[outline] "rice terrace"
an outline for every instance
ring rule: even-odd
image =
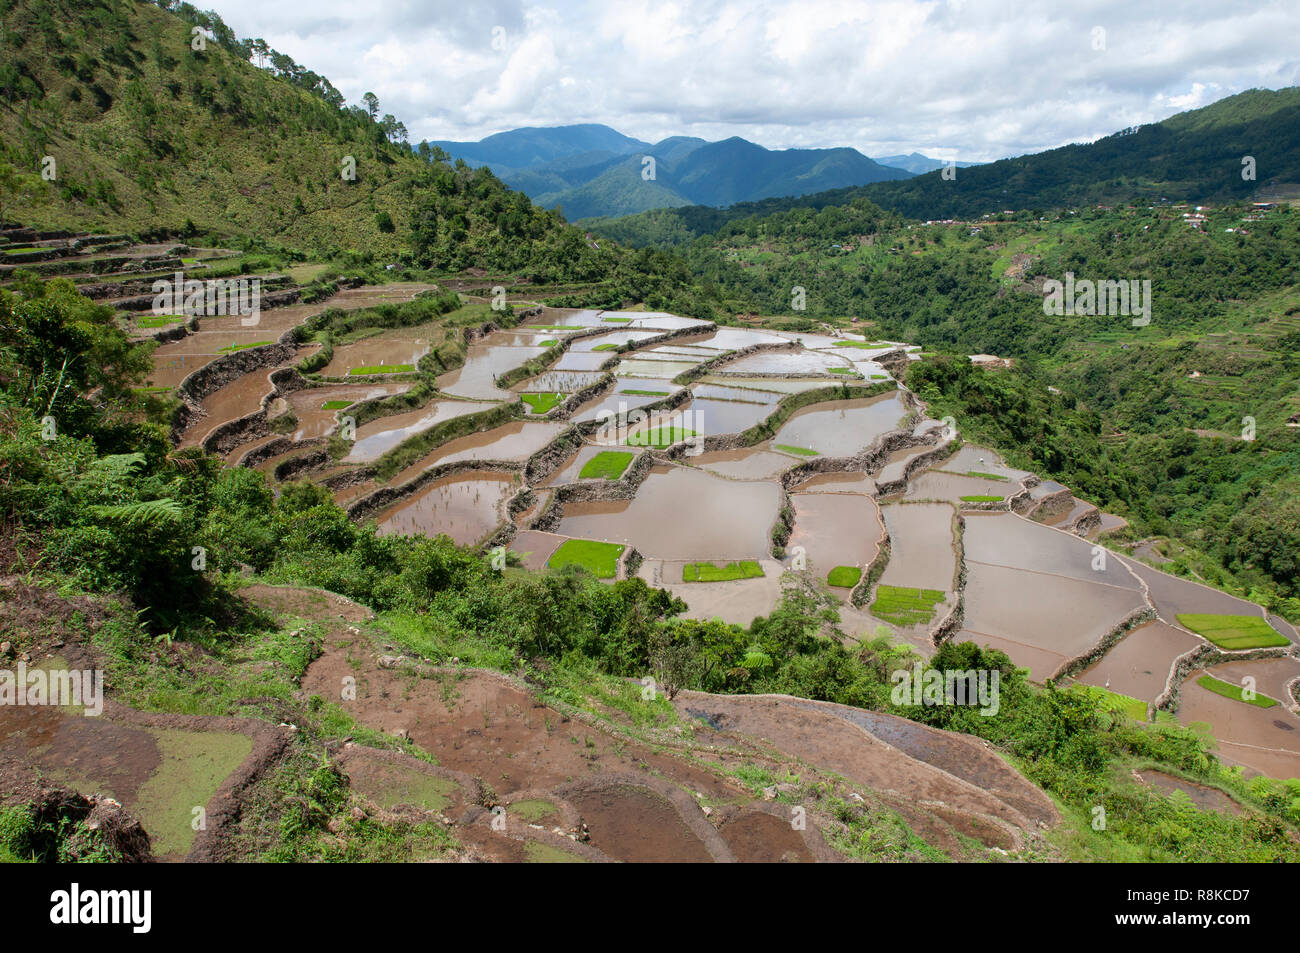
[[[641,143],[604,126],[529,126],[474,142],[411,140],[373,94],[347,91],[190,4],[7,0],[0,80],[0,861],[26,862],[980,863],[1300,861],[1300,238],[1297,89],[1251,90],[1097,143],[1023,151],[1024,176],[995,160],[922,168],[926,156],[837,157],[859,177],[832,177],[825,158],[786,175],[764,149],[695,168],[706,139]],[[1192,117],[1209,143],[1286,139],[1264,184],[1174,163]],[[1144,318],[1042,307],[1068,271],[1144,281]],[[750,162],[716,195],[704,185]]]

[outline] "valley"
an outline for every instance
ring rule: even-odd
[[[595,121],[417,142],[371,91],[351,106],[329,80],[190,4],[9,0],[0,15],[0,789],[0,863],[977,863],[1300,862],[1300,211],[1296,206],[1296,89],[1244,90],[1109,137],[994,162],[947,165],[899,145],[893,167],[850,147],[768,150],[736,135],[631,138]],[[1142,322],[1099,299],[1053,311],[1053,287],[1142,288]],[[1258,183],[1239,173],[1248,147],[1266,173]]]

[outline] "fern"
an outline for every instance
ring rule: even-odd
[[[122,523],[137,527],[150,526],[175,525],[181,521],[183,511],[179,502],[169,498],[158,499],[117,505],[100,505],[89,507],[90,512],[99,519]]]

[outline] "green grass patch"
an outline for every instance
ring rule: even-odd
[[[180,323],[185,320],[184,316],[172,314],[158,315],[147,314],[137,317],[134,321],[135,326],[141,328],[156,328]]]
[[[238,344],[234,343],[220,349],[221,352],[233,353],[238,351],[268,345],[274,342],[268,341],[258,341],[245,344]]]
[[[884,342],[837,341],[833,346],[836,347],[844,347],[864,349],[875,349],[890,346]]]
[[[651,446],[657,449],[663,449],[698,435],[695,431],[678,426],[671,426],[662,425],[654,427],[629,435],[626,441],[627,446]]]
[[[627,389],[617,392],[621,394],[643,396],[668,396],[670,392],[652,390],[636,389]]]
[[[601,451],[589,460],[580,471],[579,479],[602,478],[609,480],[616,480],[620,478],[634,457],[634,453],[623,451]]]
[[[589,540],[571,539],[563,543],[550,558],[547,565],[551,568],[559,569],[569,565],[577,565],[587,569],[599,578],[615,578],[618,561],[625,547],[623,545]]]
[[[968,471],[967,475],[973,477],[987,479],[1004,481],[1008,478],[1003,475],[996,474],[979,471]]]
[[[857,585],[861,578],[862,574],[861,568],[853,566],[837,566],[831,570],[827,576],[828,584],[834,587],[846,588],[851,589]]]
[[[398,364],[396,365],[375,365],[363,366],[349,369],[348,374],[353,376],[415,372],[416,367],[412,364]]]
[[[555,339],[548,339],[540,342],[539,346],[544,347],[551,347],[557,345],[559,342]]]
[[[932,618],[936,605],[944,599],[944,592],[937,590],[880,585],[877,590],[876,597],[870,608],[870,614],[900,626],[909,626],[927,622]]]
[[[625,317],[606,317],[601,320],[611,323],[628,323],[633,319]]]
[[[525,842],[524,850],[527,863],[587,863],[586,859],[568,851],[536,841],[530,840]]]
[[[1206,675],[1197,679],[1197,683],[1200,687],[1230,699],[1263,708],[1269,708],[1274,707],[1278,704],[1276,700],[1256,693],[1252,699],[1245,699],[1242,686],[1232,684],[1210,676]]]
[[[738,561],[720,567],[710,562],[687,563],[683,568],[683,582],[711,582],[730,581],[739,579],[763,577],[765,573],[757,561]]]
[[[774,449],[791,454],[811,457],[820,455],[819,452],[809,448],[798,447],[790,445],[774,444]]]
[[[321,409],[328,411],[340,410],[350,406],[354,401],[347,399],[336,399],[323,402]]]
[[[829,373],[847,375],[857,373],[851,368],[833,367],[828,369]]]
[[[566,395],[559,393],[526,393],[521,395],[521,400],[529,409],[531,413],[540,414],[546,413],[561,403]]]
[[[137,791],[136,811],[150,832],[154,854],[180,856],[189,852],[195,836],[191,824],[193,806],[205,805],[226,777],[237,768],[252,750],[252,739],[242,733],[194,731],[178,729],[145,729],[154,737],[163,760]]]
[[[1287,646],[1289,641],[1277,632],[1261,617],[1245,615],[1207,614],[1184,614],[1177,614],[1177,619],[1180,624],[1202,636],[1224,649],[1233,650],[1266,647]]]
[[[999,502],[1004,500],[1004,497],[999,495],[977,494],[973,495],[963,495],[960,497],[961,501],[977,503],[984,502]]]
[[[614,351],[618,349],[619,345],[611,343],[603,343],[592,348],[593,351]]]
[[[544,818],[553,817],[559,819],[559,812],[553,803],[544,799],[525,799],[508,804],[507,813],[530,823],[539,823]]]

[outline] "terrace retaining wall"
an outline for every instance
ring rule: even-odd
[[[1235,651],[1225,651],[1207,641],[1177,657],[1172,664],[1165,688],[1155,701],[1153,707],[1173,713],[1177,712],[1180,706],[1182,685],[1194,670],[1228,662],[1291,657],[1300,657],[1300,651],[1295,647],[1274,647]]]

